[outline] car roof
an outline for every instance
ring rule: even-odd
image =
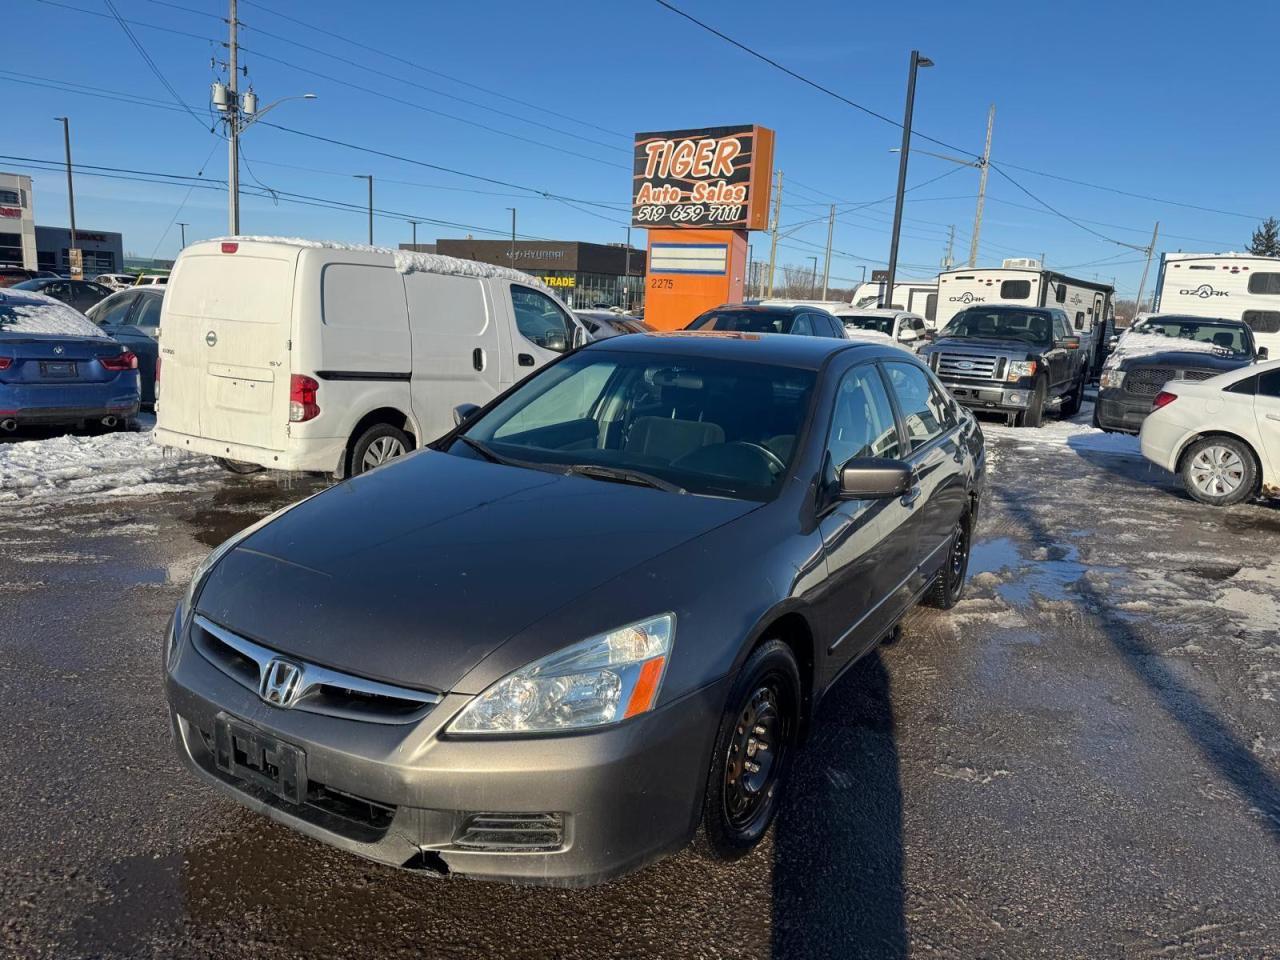
[[[795,303],[779,304],[771,304],[763,303],[757,304],[727,303],[704,311],[698,316],[715,311],[730,311],[761,315],[796,314],[803,312],[828,312],[825,307],[814,304],[799,304]]]
[[[865,352],[868,357],[879,355],[900,359],[904,352],[896,348],[865,341],[770,333],[755,333],[724,331],[656,331],[594,342],[581,349],[588,351],[606,351],[656,354],[772,364],[817,370],[832,356],[847,351]]]
[[[1188,315],[1159,313],[1161,314],[1151,314],[1143,318],[1140,323],[1145,324],[1153,322],[1157,323],[1164,322],[1193,322],[1207,324],[1226,325],[1251,329],[1243,321],[1226,318],[1206,317]]]

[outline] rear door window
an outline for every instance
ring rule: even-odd
[[[162,296],[144,295],[142,301],[132,324],[149,332],[154,332],[159,326],[163,300]]]
[[[1258,395],[1280,398],[1280,369],[1275,369],[1259,374],[1256,391]]]
[[[94,321],[102,326],[116,326],[124,323],[131,309],[138,294],[131,292],[118,295],[110,300],[104,302],[103,309],[94,316]]]
[[[806,313],[798,315],[793,324],[790,331],[792,335],[812,336],[816,334],[812,322],[811,315]]]

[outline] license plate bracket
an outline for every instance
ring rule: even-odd
[[[74,378],[77,373],[77,365],[75,361],[41,361],[40,366],[42,376],[53,378]]]
[[[300,805],[305,800],[307,788],[306,760],[305,753],[299,748],[284,742],[256,728],[225,715],[219,715],[215,721],[215,761],[218,769],[262,789],[291,804]]]

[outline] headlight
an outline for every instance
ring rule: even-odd
[[[1014,382],[1025,377],[1029,377],[1034,375],[1037,369],[1037,363],[1034,361],[1014,361],[1009,364],[1006,378],[1008,382]]]
[[[1104,368],[1100,376],[1100,387],[1108,389],[1122,387],[1126,375],[1125,371],[1115,368]]]
[[[449,732],[468,734],[511,734],[568,731],[611,724],[651,710],[656,702],[674,636],[675,615],[668,613],[591,637],[534,662],[506,676],[473,700],[449,725]]]

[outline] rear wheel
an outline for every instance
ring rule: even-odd
[[[213,457],[214,461],[223,469],[234,474],[241,475],[247,475],[262,471],[264,467],[258,464],[219,457]]]
[[[1028,402],[1027,409],[1015,415],[1015,425],[1019,427],[1036,428],[1040,427],[1043,419],[1044,406],[1046,402],[1047,389],[1046,382],[1042,379],[1038,379]]]
[[[798,735],[801,695],[801,683],[798,665],[790,648],[780,640],[768,640],[753,652],[739,674],[729,698],[715,744],[704,805],[703,824],[709,852],[717,859],[733,860],[744,856],[760,841],[776,815]]]
[[[1253,495],[1257,485],[1258,467],[1252,451],[1247,445],[1233,437],[1218,436],[1205,438],[1193,444],[1184,456],[1181,471],[1184,486],[1192,498],[1209,505],[1226,506],[1241,502]]]
[[[965,588],[971,544],[971,520],[967,513],[957,523],[951,539],[946,562],[923,601],[924,605],[945,610],[950,609],[956,605],[962,597]]]
[[[413,449],[409,436],[402,430],[387,423],[379,423],[371,426],[362,433],[352,447],[349,476],[356,476],[401,456]]]

